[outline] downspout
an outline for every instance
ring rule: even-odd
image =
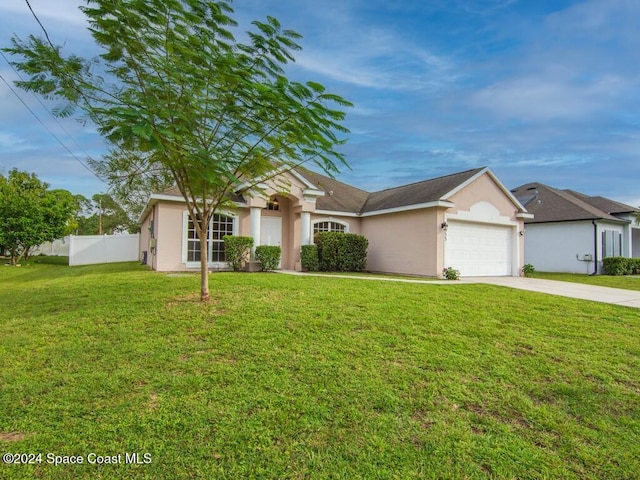
[[[598,267],[598,259],[597,238],[598,238],[597,231],[597,224],[595,220],[591,220],[594,227],[594,272],[590,275],[597,275]]]

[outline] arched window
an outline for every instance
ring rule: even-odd
[[[346,223],[335,221],[317,221],[313,223],[313,231],[314,235],[321,232],[348,232],[348,226]]]

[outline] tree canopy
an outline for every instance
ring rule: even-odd
[[[77,202],[73,195],[65,190],[49,190],[49,185],[41,181],[34,175],[14,169],[9,172],[7,177],[0,175],[0,245],[9,251],[12,265],[19,263],[23,256],[27,256],[30,249],[43,243],[63,237],[75,229],[74,215],[77,208]]]
[[[300,50],[299,33],[283,28],[274,16],[254,23],[245,43],[237,40],[231,31],[236,25],[230,2],[209,0],[89,0],[82,10],[88,18],[90,32],[103,53],[97,58],[89,60],[75,55],[64,56],[61,48],[33,35],[24,40],[14,37],[10,48],[4,50],[20,59],[12,64],[31,78],[17,83],[22,88],[65,101],[57,110],[58,115],[69,116],[78,112],[95,123],[112,147],[111,158],[103,165],[111,180],[121,184],[136,176],[153,175],[169,177],[181,191],[201,242],[201,299],[209,299],[206,246],[206,231],[213,214],[240,185],[265,180],[284,170],[309,162],[314,163],[327,173],[334,174],[346,161],[338,147],[345,142],[344,109],[352,105],[340,96],[329,93],[320,83],[290,81],[285,74],[284,65],[294,60],[293,52]]]
[[[92,196],[90,201],[83,197],[83,203],[86,214],[78,216],[78,227],[76,231],[78,235],[109,235],[128,232],[133,234],[139,230],[139,225],[131,219],[129,215],[117,201],[109,193],[100,193]]]

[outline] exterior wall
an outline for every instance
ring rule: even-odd
[[[156,216],[154,221],[155,225],[156,245],[153,255],[153,261],[154,269],[160,271],[186,271],[186,266],[182,261],[183,237],[184,233],[183,222],[183,214],[186,210],[185,204],[178,202],[159,202],[155,207]]]
[[[151,214],[146,217],[141,226],[141,251],[148,250],[148,259],[147,264],[157,271],[187,271],[187,266],[183,261],[184,240],[185,234],[184,215],[187,210],[183,202],[158,202],[154,207]],[[249,211],[245,209],[229,210],[232,214],[237,215],[238,235],[250,236]],[[155,248],[151,246],[149,235],[149,226],[152,217],[154,221],[154,228]],[[142,232],[147,232],[144,239],[142,237]],[[193,266],[188,269],[193,271]]]
[[[140,235],[140,241],[139,248],[140,260],[143,261],[144,253],[142,252],[147,252],[146,265],[152,267],[152,261],[150,249],[149,245],[150,235],[150,224],[153,213],[153,209],[150,214],[145,218],[141,224]]]
[[[369,241],[367,269],[373,271],[419,275],[435,276],[439,274],[438,270],[437,253],[439,251],[437,225],[438,212],[434,209],[425,209],[367,217],[362,219],[361,232]]]
[[[590,274],[594,272],[594,262],[579,261],[586,255],[592,255],[594,261],[597,252],[597,259],[601,261],[600,233],[598,233],[598,244],[597,251],[594,251],[594,227],[591,221],[580,221],[578,222],[563,222],[536,224],[527,224],[525,236],[525,263],[531,264],[539,271],[575,273],[584,274]]]

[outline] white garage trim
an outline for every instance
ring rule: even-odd
[[[448,227],[446,234],[444,250],[444,266],[460,270],[462,276],[519,276],[519,261],[520,255],[519,248],[518,223],[500,215],[499,211],[491,204],[487,202],[480,202],[471,207],[469,211],[460,211],[456,214],[445,214],[445,221]]]

